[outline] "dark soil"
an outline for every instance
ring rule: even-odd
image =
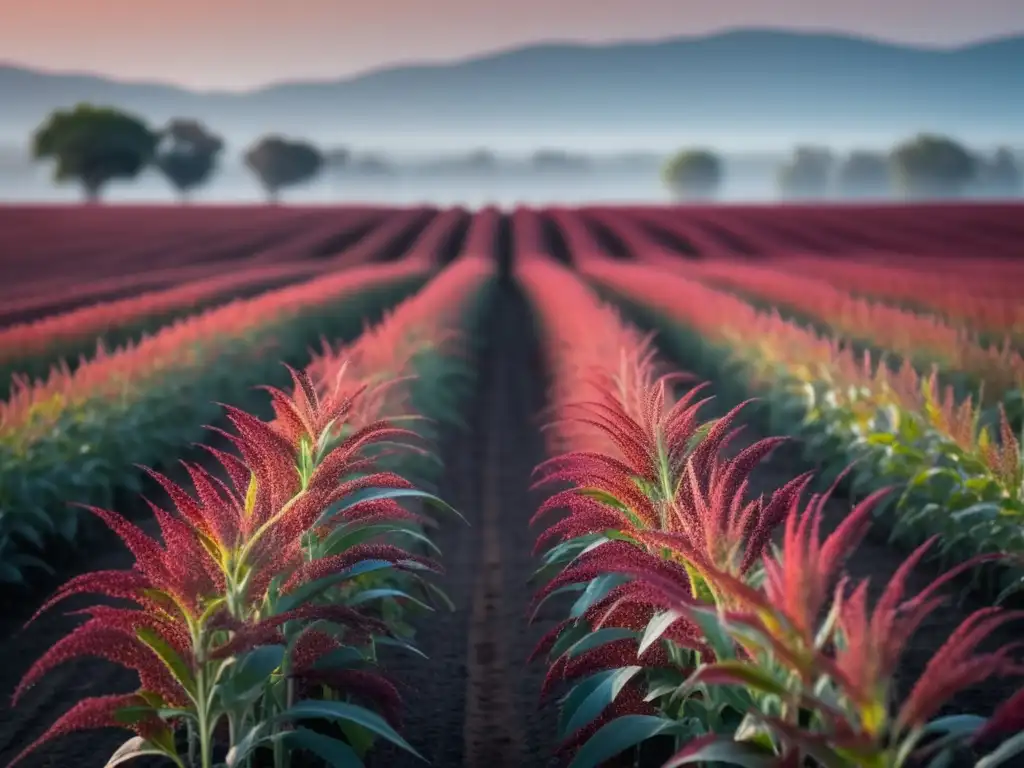
[[[547,250],[549,255],[564,265],[572,265],[572,255],[564,235],[559,227],[549,214],[541,212],[539,216],[541,231],[541,243]]]
[[[349,224],[342,229],[328,236],[311,248],[305,256],[309,258],[332,258],[351,247],[355,246],[379,226],[381,220],[377,218],[369,218],[364,221],[359,221]]]
[[[620,236],[609,227],[597,220],[589,217],[584,217],[584,223],[601,247],[608,255],[617,260],[626,260],[632,257],[630,250]]]
[[[438,214],[438,210],[430,209],[411,221],[409,225],[382,248],[375,257],[375,261],[384,262],[389,262],[397,260],[406,253]]]
[[[634,223],[658,245],[688,258],[694,259],[702,257],[702,253],[691,241],[680,234],[645,220],[637,218]]]
[[[740,256],[753,256],[759,253],[760,249],[729,229],[709,220],[699,220],[696,225],[703,229],[727,249]]]
[[[192,259],[188,266],[144,272],[121,278],[106,278],[70,287],[66,279],[52,289],[37,288],[0,308],[0,327],[27,322],[101,303],[133,297],[145,292],[165,290],[220,274],[230,265],[237,265],[244,269],[248,264],[264,266],[268,264],[297,262],[337,256],[362,241],[379,226],[381,218],[372,216],[363,221],[340,223],[336,231],[325,235],[322,240],[288,248],[288,243],[300,232],[270,233],[261,240],[211,251],[208,257]],[[404,254],[433,218],[428,212],[374,255],[376,261],[392,261]],[[306,272],[270,277],[244,291],[237,291],[228,298],[246,298],[263,291],[310,279],[316,275]],[[264,251],[272,246],[279,249],[273,252]]]
[[[469,519],[471,526],[446,526],[437,535],[447,573],[441,584],[456,605],[456,612],[428,618],[417,631],[417,644],[431,659],[389,659],[388,670],[410,688],[403,733],[436,768],[514,768],[547,765],[553,753],[555,710],[552,704],[541,706],[538,695],[545,672],[543,663],[527,665],[527,658],[551,622],[525,623],[534,588],[527,582],[536,564],[531,554],[534,536],[526,526],[541,498],[528,490],[531,470],[543,457],[544,446],[535,420],[543,404],[543,376],[538,348],[525,299],[515,286],[505,281],[490,306],[478,358],[478,380],[469,433],[450,440],[443,454],[447,469],[440,493]],[[372,764],[381,768],[423,765],[395,750],[380,750]]]
[[[461,211],[458,222],[441,246],[437,256],[437,262],[439,266],[447,266],[463,251],[472,222],[472,217],[467,211]]]

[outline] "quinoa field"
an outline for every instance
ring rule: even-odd
[[[428,207],[10,206],[0,211],[0,764],[31,768],[196,767],[672,768],[683,766],[872,768],[1024,766],[1024,204],[443,208]]]

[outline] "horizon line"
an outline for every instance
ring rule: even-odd
[[[412,69],[445,69],[537,49],[560,47],[591,49],[637,46],[653,46],[710,39],[739,34],[770,33],[803,37],[825,36],[934,53],[954,53],[1024,37],[1024,30],[984,36],[957,43],[922,43],[826,27],[761,26],[728,26],[701,33],[651,37],[613,38],[594,40],[567,38],[546,38],[448,58],[443,57],[400,60],[334,76],[298,77],[237,88],[199,88],[168,80],[141,79],[136,80],[94,70],[80,69],[54,69],[0,59],[0,68],[16,69],[50,77],[75,77],[97,79],[124,86],[168,88],[201,96],[219,97],[246,96],[281,87],[346,83],[390,72]]]

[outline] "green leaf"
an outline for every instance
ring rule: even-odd
[[[319,657],[313,666],[317,669],[342,669],[365,663],[367,660],[366,656],[356,648],[348,646],[334,649],[333,650]]]
[[[376,637],[373,641],[375,645],[380,645],[401,648],[425,659],[429,658],[425,653],[412,644],[404,640],[398,638],[382,637]]]
[[[306,700],[299,702],[273,718],[274,721],[287,720],[324,719],[354,723],[378,735],[420,759],[425,759],[395,731],[381,716],[365,708],[347,702]]]
[[[375,488],[377,489],[366,489],[354,494],[343,504],[328,510],[318,520],[315,526],[321,526],[335,516],[363,502],[387,499],[410,498],[415,498],[423,500],[429,505],[451,514],[468,524],[465,518],[455,509],[439,497],[421,490],[414,489]]]
[[[777,765],[779,758],[763,748],[747,742],[735,742],[726,737],[712,736],[702,739],[698,739],[675,754],[662,768],[676,768],[683,765],[697,763],[724,763],[745,768],[772,768]]]
[[[693,609],[688,612],[690,617],[700,628],[704,636],[710,643],[717,658],[721,660],[735,659],[735,645],[717,613],[711,610]]]
[[[682,729],[681,724],[665,718],[645,715],[627,715],[611,721],[598,730],[577,752],[569,768],[596,768],[625,750],[656,736]]]
[[[1008,760],[1019,755],[1024,754],[1024,733],[1019,733],[1001,744],[998,748],[977,762],[974,768],[994,768],[1003,764]]]
[[[928,723],[922,730],[922,735],[943,734],[967,734],[972,733],[985,724],[986,719],[980,716],[967,714],[960,714],[937,718]]]
[[[359,605],[372,600],[388,598],[400,598],[408,601],[428,611],[434,611],[433,607],[413,597],[407,593],[401,590],[392,588],[378,588],[376,589],[371,589],[360,592],[353,597],[345,601],[347,605],[352,606]]]
[[[174,648],[169,645],[163,637],[149,627],[141,627],[136,630],[137,637],[154,652],[167,667],[175,678],[191,696],[195,697],[195,681],[190,669]]]
[[[279,734],[275,738],[279,738],[284,745],[291,750],[303,749],[314,754],[323,760],[332,768],[363,768],[364,763],[353,749],[347,744],[341,741],[305,728],[301,728]]]
[[[160,756],[172,759],[177,765],[181,765],[180,760],[173,754],[139,736],[134,736],[122,744],[109,758],[104,768],[114,768],[136,758],[148,756]]]
[[[428,593],[432,595],[443,604],[445,608],[452,612],[456,611],[456,607],[454,603],[442,589],[436,585],[428,581],[424,581],[423,583]]]
[[[628,682],[643,669],[639,666],[628,666],[613,671],[596,686],[574,710],[570,708],[567,713],[570,717],[564,727],[564,735],[569,735],[584,727],[598,718],[615,699]]]
[[[410,527],[396,524],[378,524],[362,526],[354,529],[343,527],[336,529],[323,539],[319,549],[323,556],[338,554],[354,546],[365,542],[378,536],[391,535],[397,535],[407,536],[422,543],[436,554],[441,554],[441,551],[431,539],[421,532]]]
[[[563,628],[548,654],[548,659],[556,659],[564,655],[570,647],[584,638],[592,631],[591,627],[585,622],[579,621]]]
[[[236,768],[254,750],[261,744],[269,741],[274,736],[270,731],[270,724],[265,722],[256,725],[248,730],[229,750],[226,756],[226,764],[228,768]]]
[[[725,661],[703,665],[695,671],[691,678],[691,682],[695,683],[699,682],[709,685],[738,685],[770,695],[783,697],[788,693],[785,686],[764,670],[750,663],[739,661]]]
[[[567,736],[566,727],[570,716],[590,694],[605,680],[617,674],[618,669],[612,669],[597,673],[585,678],[574,685],[569,692],[561,699],[560,704],[558,733],[563,736]]]
[[[264,687],[276,669],[281,668],[284,658],[286,648],[282,645],[268,645],[258,647],[244,654],[234,666],[224,690],[231,699],[246,699]]]
[[[364,560],[345,570],[302,585],[293,591],[279,598],[275,607],[275,613],[284,613],[305,604],[326,590],[342,582],[370,572],[392,568],[392,563],[381,560]]]
[[[594,604],[609,594],[614,588],[630,581],[630,577],[615,573],[608,573],[597,577],[590,581],[583,593],[577,600],[573,606],[570,615],[574,618],[578,618]]]
[[[657,642],[667,629],[676,621],[684,615],[681,612],[672,610],[657,613],[649,622],[641,639],[638,650],[638,656],[642,655],[650,646]]]
[[[359,724],[344,721],[339,724],[339,728],[347,742],[357,754],[362,758],[366,756],[373,747],[375,741],[373,733]]]
[[[569,648],[566,655],[570,658],[574,658],[590,650],[621,639],[636,638],[637,632],[629,629],[613,627],[607,627],[590,632],[584,637]]]
[[[997,519],[1002,514],[1002,508],[1000,504],[992,502],[984,502],[971,505],[963,509],[955,511],[950,514],[950,518],[957,521],[962,521],[969,517],[991,520]]]

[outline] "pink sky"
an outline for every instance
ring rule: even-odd
[[[49,69],[91,71],[129,79],[159,79],[199,88],[245,88],[283,79],[336,77],[392,63],[455,58],[550,39],[595,41],[699,34],[737,26],[765,26],[846,31],[917,43],[954,44],[997,35],[1024,32],[1024,0],[634,0],[517,0],[503,4],[493,0],[374,0],[358,4],[353,0],[32,0],[22,3],[3,0],[6,6],[0,26],[0,55],[5,61]]]

